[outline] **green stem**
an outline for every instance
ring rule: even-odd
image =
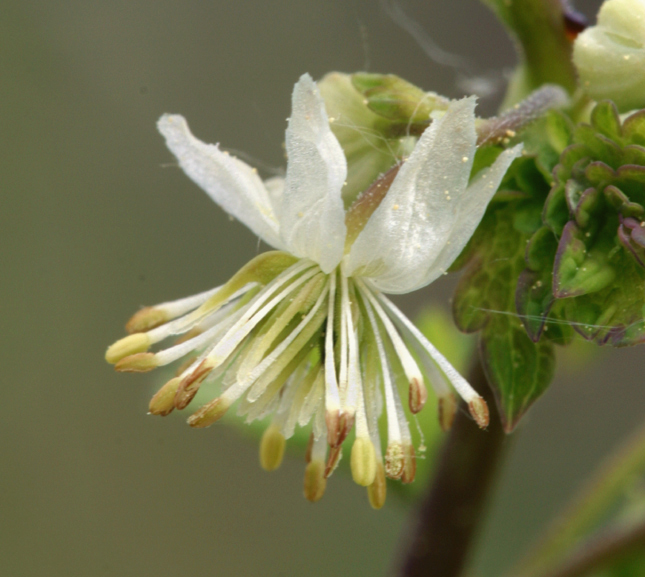
[[[576,86],[576,77],[574,67],[571,60],[572,42],[567,36],[564,11],[561,0],[481,0],[492,9],[509,30],[511,36],[515,39],[520,61],[520,65],[513,76],[503,107],[510,107],[524,98],[532,91],[547,83],[558,84],[572,94]]]
[[[548,570],[557,564],[558,560],[565,556],[572,546],[601,519],[603,515],[633,481],[634,476],[645,469],[645,424],[618,449],[600,468],[583,489],[577,498],[559,519],[555,521],[535,551],[514,570],[510,574],[525,577],[535,577],[549,574]]]
[[[401,577],[426,577],[432,575],[444,577],[456,577],[461,574],[465,566],[484,513],[486,501],[493,483],[498,462],[503,454],[505,436],[478,356],[469,377],[470,384],[487,400],[490,410],[490,426],[485,432],[478,429],[462,403],[439,457],[436,474],[418,511],[417,519],[410,527],[409,533],[403,537],[404,549],[400,567],[395,573]]]

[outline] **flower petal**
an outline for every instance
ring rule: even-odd
[[[198,185],[223,209],[244,224],[267,243],[276,248],[284,248],[279,235],[279,227],[268,192],[255,170],[243,162],[220,150],[218,146],[204,143],[193,136],[183,116],[165,114],[158,120],[158,128],[166,140],[167,146],[177,158],[182,169]]]
[[[494,182],[495,189],[515,154],[504,153],[491,169],[483,186],[467,187],[476,147],[475,116],[475,97],[470,97],[451,103],[445,115],[432,123],[431,127],[425,131],[407,162],[403,164],[388,193],[352,246],[345,268],[346,273],[369,277],[376,288],[387,293],[406,293],[425,286],[442,274],[470,238],[495,190],[488,196],[488,182]]]
[[[317,262],[325,273],[329,273],[342,259],[346,230],[344,219],[345,215],[341,192],[347,173],[346,161],[340,145],[330,129],[324,103],[312,78],[305,73],[295,86],[292,98],[292,113],[286,133],[286,146],[288,158],[287,172],[280,216],[280,234],[288,250],[298,257],[309,258]]]
[[[432,266],[433,276],[428,277],[426,285],[431,283],[448,269],[464,248],[482,219],[488,205],[498,188],[503,177],[513,160],[522,154],[523,144],[518,144],[514,148],[504,151],[491,166],[479,172],[466,191],[467,202],[462,203],[459,207],[457,217],[443,249],[437,257]]]

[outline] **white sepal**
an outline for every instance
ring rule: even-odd
[[[179,164],[186,174],[208,194],[221,208],[240,221],[271,246],[279,249],[285,247],[280,239],[278,222],[267,190],[255,170],[243,162],[220,150],[217,145],[207,144],[194,137],[190,131],[186,121],[182,116],[165,114],[158,120],[158,129],[166,139],[166,143],[171,152],[177,157]]]
[[[324,103],[312,78],[305,73],[295,86],[292,98],[292,113],[286,133],[286,146],[288,158],[287,172],[280,214],[280,232],[284,244],[291,253],[299,257],[311,259],[319,264],[324,273],[328,273],[336,267],[342,258],[346,233],[344,205],[341,196],[341,190],[347,174],[346,160],[340,145],[330,129]]]

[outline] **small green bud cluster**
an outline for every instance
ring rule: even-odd
[[[570,145],[564,149],[554,170],[555,182],[545,204],[543,215],[544,226],[533,235],[527,250],[527,268],[520,277],[517,297],[518,311],[524,315],[526,327],[531,337],[537,340],[543,330],[547,316],[556,311],[582,335],[601,344],[609,343],[618,346],[645,342],[645,111],[634,113],[621,122],[615,104],[606,100],[596,105],[591,114],[591,124],[583,123],[571,128]]]

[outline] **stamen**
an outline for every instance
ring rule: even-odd
[[[149,405],[149,413],[154,415],[165,416],[171,413],[174,409],[174,399],[181,380],[180,378],[176,377],[166,383],[151,399]]]
[[[378,298],[395,317],[395,321],[404,326],[424,348],[437,364],[463,399],[467,402],[472,416],[481,428],[485,428],[488,424],[488,409],[484,400],[454,368],[445,358],[405,316],[389,299],[380,293],[376,293]]]
[[[381,366],[381,373],[383,377],[386,403],[388,430],[388,446],[386,452],[385,472],[392,478],[399,478],[403,471],[402,425],[396,399],[385,351],[380,332],[371,304],[368,300],[363,300],[376,343]]]
[[[375,510],[382,508],[385,502],[386,496],[386,481],[383,463],[379,460],[376,464],[376,471],[374,480],[367,490],[370,504]]]
[[[318,501],[323,495],[326,487],[325,466],[327,447],[325,436],[324,434],[314,439],[311,451],[310,460],[307,465],[305,471],[304,490],[305,496],[309,501],[314,502]]]
[[[196,368],[182,379],[178,388],[174,401],[175,407],[180,410],[184,409],[192,400],[197,393],[203,380],[211,373],[214,368],[207,360],[202,360]]]
[[[267,471],[272,471],[277,469],[281,463],[285,452],[286,441],[280,430],[276,425],[272,424],[265,430],[260,445],[260,462],[263,469]]]
[[[272,282],[266,286],[267,292],[262,295],[262,291],[256,297],[247,311],[234,326],[230,328],[210,355],[216,367],[223,362],[239,344],[271,311],[276,305],[317,273],[316,268],[306,272],[285,288],[277,295],[269,299],[283,283],[272,286]]]
[[[416,414],[422,409],[427,399],[427,391],[423,380],[423,376],[417,364],[394,326],[379,304],[364,283],[357,279],[357,284],[363,291],[376,311],[383,324],[406,375],[409,385],[409,406],[412,413]]]
[[[179,316],[199,306],[211,296],[223,287],[220,286],[198,294],[173,301],[166,302],[143,308],[132,316],[126,325],[126,332],[131,333],[146,332]]]
[[[336,469],[342,457],[342,446],[340,445],[336,447],[330,448],[329,455],[325,466],[324,475],[325,479],[329,478],[333,473]]]
[[[374,445],[368,437],[357,437],[352,447],[350,462],[353,480],[358,484],[366,487],[372,484],[376,476],[377,464]]]
[[[151,353],[139,353],[125,357],[115,364],[115,370],[121,372],[148,372],[158,367],[159,365],[155,354]]]
[[[258,365],[249,374],[245,379],[239,382],[240,388],[255,383],[248,396],[249,401],[253,402],[261,395],[272,379],[272,375],[277,375],[293,358],[311,338],[324,322],[325,312],[322,307],[328,294],[328,288],[325,287],[312,308],[292,332]],[[263,379],[259,380],[261,375]]]
[[[188,418],[187,423],[194,428],[205,428],[210,426],[224,416],[232,404],[223,395],[217,398],[204,405]]]
[[[298,416],[298,425],[303,426],[308,424],[323,399],[325,385],[324,380],[324,372],[321,367],[317,372],[315,379],[310,391],[305,398],[301,409]]]
[[[143,353],[148,350],[152,343],[145,333],[137,333],[125,337],[117,341],[108,348],[105,355],[106,361],[111,364],[115,364],[122,359],[138,353]]]
[[[327,276],[321,272],[313,277],[299,292],[291,301],[285,301],[277,307],[268,322],[268,327],[255,338],[253,348],[246,356],[238,372],[238,379],[243,380],[261,361],[276,339],[295,317],[300,313],[306,312],[315,303],[317,298],[321,293]]]

